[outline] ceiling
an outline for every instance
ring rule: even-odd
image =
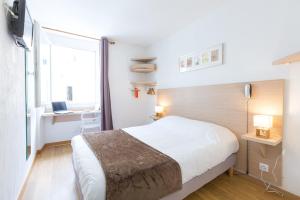
[[[28,6],[30,10],[32,17],[38,21],[41,25],[86,35],[97,37],[106,36],[119,41],[146,46],[149,45],[166,37],[188,25],[194,21],[204,16],[222,4],[223,0],[27,0]]]

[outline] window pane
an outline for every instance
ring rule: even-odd
[[[50,88],[51,81],[50,77],[51,72],[50,59],[50,45],[46,43],[42,43],[40,47],[40,85],[39,83],[40,90],[39,92],[40,96],[40,100],[39,104],[44,105],[45,105],[49,104],[51,100],[51,95]]]
[[[52,97],[52,101],[67,101],[67,97],[68,87],[71,87],[73,95],[72,101],[69,102],[72,104],[95,104],[96,100],[96,60],[96,53],[92,51],[88,51],[68,48],[64,47],[56,46],[52,46],[51,51],[51,66],[52,74],[51,79]]]

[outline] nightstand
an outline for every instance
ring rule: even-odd
[[[240,137],[248,142],[248,141],[249,141],[257,143],[262,144],[260,148],[260,151],[263,157],[266,157],[266,153],[267,145],[274,146],[278,145],[279,144],[282,142],[282,136],[281,136],[277,134],[271,134],[269,139],[268,137],[268,139],[257,137],[255,133],[248,133],[243,135]],[[248,145],[248,143],[247,142],[247,147]],[[247,156],[248,158],[248,155]]]
[[[258,137],[254,134],[256,133],[247,133],[249,134],[245,134],[241,136],[242,139],[250,141],[259,143],[268,145],[275,146],[281,143],[282,141],[282,136],[275,134],[271,134],[270,138],[267,139]]]

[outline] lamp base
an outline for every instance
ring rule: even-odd
[[[162,116],[162,113],[156,113],[155,116],[159,118],[163,117]]]
[[[270,138],[270,130],[269,129],[265,130],[267,129],[256,129],[256,136],[261,138],[268,139]]]

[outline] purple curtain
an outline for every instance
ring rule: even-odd
[[[101,130],[112,130],[113,128],[111,105],[110,92],[108,75],[109,61],[109,42],[107,38],[102,36],[101,41],[101,71],[100,84],[101,106]]]

